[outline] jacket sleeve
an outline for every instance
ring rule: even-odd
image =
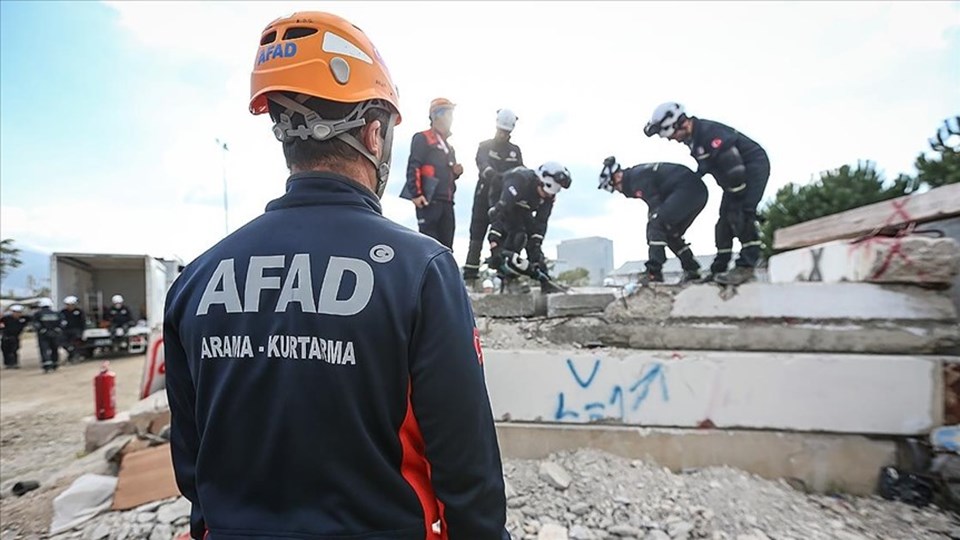
[[[198,500],[196,481],[196,465],[200,442],[198,428],[196,424],[196,393],[194,380],[179,333],[178,326],[179,315],[171,307],[178,288],[174,286],[168,294],[166,302],[163,327],[164,366],[166,375],[166,389],[171,415],[170,446],[176,482],[181,493],[192,503],[191,524],[191,538],[203,538],[205,524]]]
[[[515,149],[517,153],[517,156],[518,162],[517,166],[525,166],[523,162],[523,159],[521,150],[519,146],[515,145]]]
[[[476,164],[480,180],[484,181],[484,172],[487,167],[492,167],[489,156],[489,146],[484,142],[478,146],[476,157]]]
[[[650,167],[642,172],[646,180],[643,191],[644,197],[651,211],[656,211],[662,205],[663,201],[662,189],[660,184],[662,179],[662,174],[659,170],[661,164],[658,163],[647,166]]]
[[[419,289],[419,301],[411,343],[410,358],[411,402],[424,439],[426,456],[431,468],[431,479],[436,495],[442,503],[449,537],[482,540],[510,539],[505,527],[506,507],[501,458],[484,377],[482,353],[470,302],[452,254],[445,250],[433,258],[427,267]]]
[[[405,192],[413,193],[415,198],[424,195],[421,176],[422,172],[422,167],[426,161],[428,148],[424,137],[421,133],[417,133],[412,138],[407,168],[407,174]]]

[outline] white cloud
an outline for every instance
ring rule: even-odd
[[[551,230],[567,230],[578,236],[599,235],[614,239],[616,262],[645,257],[643,204],[612,195],[587,216],[581,201],[595,190],[595,175],[604,156],[615,154],[621,162],[674,161],[694,166],[683,146],[642,136],[642,127],[652,107],[664,100],[679,100],[698,115],[731,124],[764,145],[774,164],[768,195],[789,181],[803,181],[820,170],[866,158],[876,159],[890,177],[907,170],[943,117],[956,113],[958,73],[944,68],[944,58],[956,57],[958,7],[952,3],[850,3],[454,2],[326,2],[316,6],[352,20],[374,40],[399,86],[404,119],[397,131],[394,171],[383,206],[386,216],[415,228],[413,206],[395,196],[403,180],[405,149],[412,134],[425,128],[428,100],[441,94],[458,103],[452,141],[465,168],[458,193],[457,259],[465,257],[470,200],[477,172],[473,162],[477,144],[492,134],[495,110],[508,105],[521,117],[514,135],[529,166],[554,158],[579,171],[551,221]],[[227,162],[231,229],[259,215],[267,202],[282,193],[286,170],[265,118],[246,113],[250,74],[261,29],[274,18],[310,6],[287,2],[198,3],[110,2],[125,38],[169,61],[215,66],[229,74],[220,86],[200,87],[185,80],[173,80],[134,98],[166,107],[142,106],[142,122],[163,135],[155,169],[135,172],[149,188],[150,198],[125,197],[131,207],[119,211],[135,225],[115,237],[82,235],[67,222],[51,225],[48,218],[77,203],[52,200],[47,208],[23,208],[15,201],[4,201],[3,229],[54,249],[106,249],[177,252],[189,260],[219,238],[223,224],[220,155],[213,139],[225,139],[231,147]],[[711,185],[711,201],[687,236],[698,253],[711,252],[719,189]],[[131,171],[86,171],[85,176],[98,177],[101,198],[122,183]],[[548,253],[563,238],[547,234]]]

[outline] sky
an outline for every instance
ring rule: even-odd
[[[763,145],[773,162],[767,197],[789,182],[809,182],[820,171],[865,159],[874,160],[890,179],[913,170],[913,161],[945,118],[960,114],[960,2],[689,2],[671,3],[639,2],[202,2],[0,2],[0,234],[25,248],[46,251],[141,253],[190,261],[225,236],[224,170],[228,197],[227,229],[233,231],[262,213],[266,204],[283,193],[287,170],[267,118],[248,114],[249,79],[263,26],[297,10],[324,10],[343,16],[365,31],[380,51],[399,89],[403,123],[396,129],[391,180],[383,200],[384,215],[415,230],[413,205],[400,197],[411,136],[426,127],[429,100],[442,95],[457,103],[451,141],[465,170],[456,195],[457,230],[453,253],[462,265],[466,250],[478,144],[493,135],[497,108],[510,107],[520,118],[513,136],[529,166],[556,159],[572,170],[573,186],[559,195],[545,243],[545,254],[554,258],[556,244],[565,239],[599,235],[614,240],[615,265],[646,257],[644,203],[596,189],[603,158],[614,154],[623,165],[667,160],[696,167],[684,145],[642,135],[642,128],[657,103],[679,100],[691,114],[729,124]],[[721,191],[709,176],[710,201],[686,236],[697,254],[710,254]],[[230,152],[220,150],[216,139],[226,140]]]

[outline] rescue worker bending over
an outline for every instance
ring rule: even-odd
[[[164,318],[166,386],[171,412],[171,450],[178,487],[193,504],[191,527],[193,538],[238,538],[432,540],[509,540],[501,459],[484,378],[483,358],[469,298],[452,252],[434,240],[384,218],[380,202],[388,180],[394,127],[400,122],[398,97],[387,67],[367,36],[350,22],[325,12],[301,12],[273,21],[262,32],[251,79],[250,113],[269,115],[291,174],[275,184],[286,192],[266,206],[265,212],[215,245],[184,268],[168,293]]]
[[[23,313],[23,306],[19,305],[12,305],[7,313],[0,318],[0,350],[2,350],[4,367],[10,369],[20,369],[18,352],[20,345],[20,336],[22,332],[30,322],[30,317]]]
[[[124,300],[122,296],[118,294],[113,296],[111,300],[112,304],[107,313],[106,319],[111,323],[109,327],[112,336],[117,335],[117,329],[122,329],[124,334],[133,323],[133,317],[129,310],[124,304]]]
[[[64,300],[65,307],[60,311],[63,343],[62,344],[63,348],[67,351],[67,361],[71,363],[75,361],[77,356],[76,347],[81,340],[86,324],[85,315],[83,311],[77,304],[78,300],[76,296],[66,296]]]
[[[489,226],[489,209],[495,205],[500,198],[503,172],[523,165],[521,149],[509,140],[519,118],[509,109],[499,109],[496,114],[496,133],[493,139],[484,141],[479,145],[476,157],[476,161],[479,177],[473,200],[470,230],[470,241],[463,272],[464,281],[471,285],[479,278],[480,257],[484,238],[487,234]]]
[[[736,285],[752,280],[761,256],[761,244],[756,214],[770,174],[770,162],[763,148],[747,136],[721,123],[686,115],[683,105],[676,103],[664,103],[656,108],[644,131],[647,136],[655,135],[686,144],[698,163],[697,176],[711,174],[724,192],[720,207],[720,215],[715,231],[717,253],[707,280],[715,279],[718,283]],[[727,271],[730,263],[734,237],[740,241],[741,249],[734,270]]]
[[[452,250],[455,226],[454,204],[457,179],[463,174],[463,166],[457,162],[455,151],[448,141],[451,131],[455,104],[444,98],[436,98],[430,103],[429,114],[431,128],[415,134],[412,139],[407,169],[407,181],[400,196],[411,200],[415,206],[420,232],[435,239]]]
[[[497,270],[501,280],[509,280],[522,274],[540,280],[541,292],[548,293],[561,291],[550,280],[542,250],[542,244],[547,228],[548,220],[553,208],[556,195],[563,189],[569,188],[572,181],[569,171],[558,162],[545,162],[536,172],[524,167],[518,167],[504,173],[500,199],[490,210],[491,229],[488,239],[490,244],[491,256],[488,260],[488,265]],[[522,259],[519,253],[526,250],[527,260]]]
[[[59,348],[61,341],[61,321],[59,313],[53,310],[53,301],[48,298],[43,298],[38,301],[39,309],[34,315],[33,319],[38,341],[42,368],[45,374],[59,367]]]
[[[648,204],[647,239],[649,252],[645,275],[641,276],[641,283],[663,282],[662,267],[666,260],[666,246],[679,258],[683,270],[682,283],[701,279],[700,266],[683,236],[706,205],[708,194],[706,187],[693,171],[682,165],[670,163],[654,163],[640,164],[624,170],[612,155],[606,159],[600,176],[598,188],[611,192],[618,191],[628,198],[642,199]]]

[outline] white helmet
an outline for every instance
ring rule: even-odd
[[[614,174],[622,170],[622,168],[614,156],[608,156],[603,163],[603,168],[600,174],[598,189],[603,189],[611,193],[615,191],[614,179],[613,178]]]
[[[664,138],[668,138],[675,132],[676,128],[680,121],[686,118],[685,109],[681,104],[673,102],[668,102],[657,106],[652,115],[650,120],[644,128],[644,132],[649,138],[656,134]]]
[[[71,295],[64,298],[64,304],[70,305],[75,304],[78,302],[78,298],[75,296]]]
[[[517,115],[508,109],[501,109],[497,111],[496,127],[509,133],[513,131],[516,125],[518,119]]]
[[[124,300],[122,296],[118,294],[119,295],[114,295],[111,300],[113,304],[121,304],[125,301]]]
[[[19,313],[23,311],[23,306],[18,304],[17,304],[10,306],[10,310],[15,313]]]
[[[53,302],[51,299],[47,298],[42,298],[38,300],[38,306],[42,308],[47,307],[45,308],[49,308],[53,307]]]
[[[540,166],[537,172],[541,185],[546,193],[555,196],[563,189],[571,187],[572,179],[569,170],[560,163],[553,161],[548,161]]]

